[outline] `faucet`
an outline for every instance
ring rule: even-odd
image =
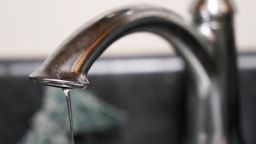
[[[186,115],[186,127],[183,143],[190,144],[234,144],[243,143],[240,124],[237,68],[236,59],[236,50],[233,25],[234,17],[234,8],[231,0],[196,0],[192,7],[193,20],[190,24],[181,17],[173,12],[166,9],[148,5],[124,7],[110,11],[94,19],[81,27],[63,42],[45,61],[38,69],[29,75],[31,80],[45,85],[57,87],[65,89],[84,88],[89,84],[87,77],[87,73],[94,62],[107,48],[110,45],[118,39],[128,34],[136,32],[150,32],[158,35],[167,40],[184,60],[189,71],[190,78],[186,103],[187,110]]]

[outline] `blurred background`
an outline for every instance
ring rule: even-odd
[[[73,1],[69,0],[46,0],[42,1],[38,0],[25,0],[21,1],[11,0],[0,0],[0,16],[1,20],[0,35],[1,42],[0,45],[0,59],[23,59],[44,58],[64,40],[68,36],[76,29],[87,21],[113,8],[121,6],[137,4],[149,4],[164,7],[174,11],[182,16],[189,21],[191,17],[189,11],[192,0],[121,0],[111,0],[105,1],[95,0],[91,1],[83,0],[77,0]],[[254,28],[256,24],[255,11],[256,0],[236,0],[235,4],[237,8],[236,23],[237,44],[240,52],[254,51],[256,43],[255,38],[256,29]],[[134,36],[129,36],[116,44],[104,55],[115,55],[150,55],[170,53],[167,45],[159,39],[156,39],[154,35],[141,34],[137,34]],[[141,41],[147,41],[146,43],[142,43]]]
[[[144,33],[137,33],[125,37],[114,43],[92,67],[89,73],[90,84],[87,89],[81,91],[71,90],[74,113],[75,138],[77,144],[145,144],[170,144],[181,144],[185,119],[184,111],[187,79],[187,72],[182,61],[164,40],[155,35]],[[110,0],[106,1],[98,0],[21,0],[0,0],[0,111],[0,144],[68,144],[69,132],[66,103],[61,90],[31,83],[27,77],[32,71],[36,69],[51,52],[77,28],[96,16],[117,7],[129,5],[148,4],[167,8],[184,17],[187,21],[191,21],[190,8],[193,0]],[[239,54],[238,58],[240,82],[242,119],[243,132],[247,144],[256,144],[256,121],[255,110],[256,96],[256,44],[255,33],[256,17],[255,0],[235,0],[235,5],[237,9],[235,23],[237,46]]]

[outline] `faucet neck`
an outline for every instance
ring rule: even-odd
[[[217,78],[213,80],[216,86],[219,91],[219,101],[221,117],[226,119],[221,120],[223,131],[227,134],[228,140],[232,143],[242,142],[241,128],[239,118],[240,116],[239,111],[239,96],[238,79],[237,56],[235,39],[234,24],[234,15],[235,11],[234,3],[230,0],[197,0],[193,8],[193,20],[194,24],[198,29],[201,34],[207,39],[210,46],[211,55],[215,58],[216,72]]]

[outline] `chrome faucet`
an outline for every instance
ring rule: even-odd
[[[89,83],[86,75],[94,61],[102,54],[107,47],[115,41],[123,36],[131,33],[143,31],[150,32],[161,36],[173,45],[177,52],[185,61],[190,72],[191,77],[190,86],[188,89],[189,93],[187,97],[187,119],[186,130],[183,143],[190,144],[235,144],[242,143],[240,122],[239,121],[239,107],[236,56],[236,50],[234,37],[233,22],[234,9],[230,0],[197,0],[192,7],[193,18],[193,22],[189,23],[176,14],[168,10],[162,8],[149,6],[132,6],[114,10],[96,18],[80,28],[70,36],[67,40],[63,42],[55,52],[49,56],[40,68],[29,75],[32,81],[51,86],[68,89],[86,87]]]

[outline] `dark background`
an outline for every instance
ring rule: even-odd
[[[105,132],[90,134],[86,134],[82,136],[76,136],[76,140],[86,139],[92,143],[111,144],[172,144],[180,144],[181,142],[185,116],[184,110],[186,93],[185,88],[187,84],[187,75],[185,70],[174,72],[168,72],[164,71],[156,73],[121,74],[117,75],[106,74],[96,75],[92,74],[88,77],[91,83],[88,89],[106,101],[127,112],[129,118],[124,125],[117,127]],[[29,121],[36,111],[40,108],[44,94],[45,87],[38,84],[31,83],[27,77],[21,74],[16,76],[8,75],[1,75],[0,82],[0,144],[14,144],[20,141],[30,126]],[[240,79],[241,105],[240,109],[241,111],[242,133],[247,144],[256,144],[256,139],[255,135],[256,131],[256,117],[255,113],[256,107],[256,61],[251,61],[251,66],[243,68],[243,64],[240,64],[240,69],[239,73]],[[15,61],[2,61],[0,65],[13,65],[18,63]],[[245,54],[239,57],[250,58],[256,57],[256,55],[249,55]],[[255,62],[255,67],[252,66]]]

